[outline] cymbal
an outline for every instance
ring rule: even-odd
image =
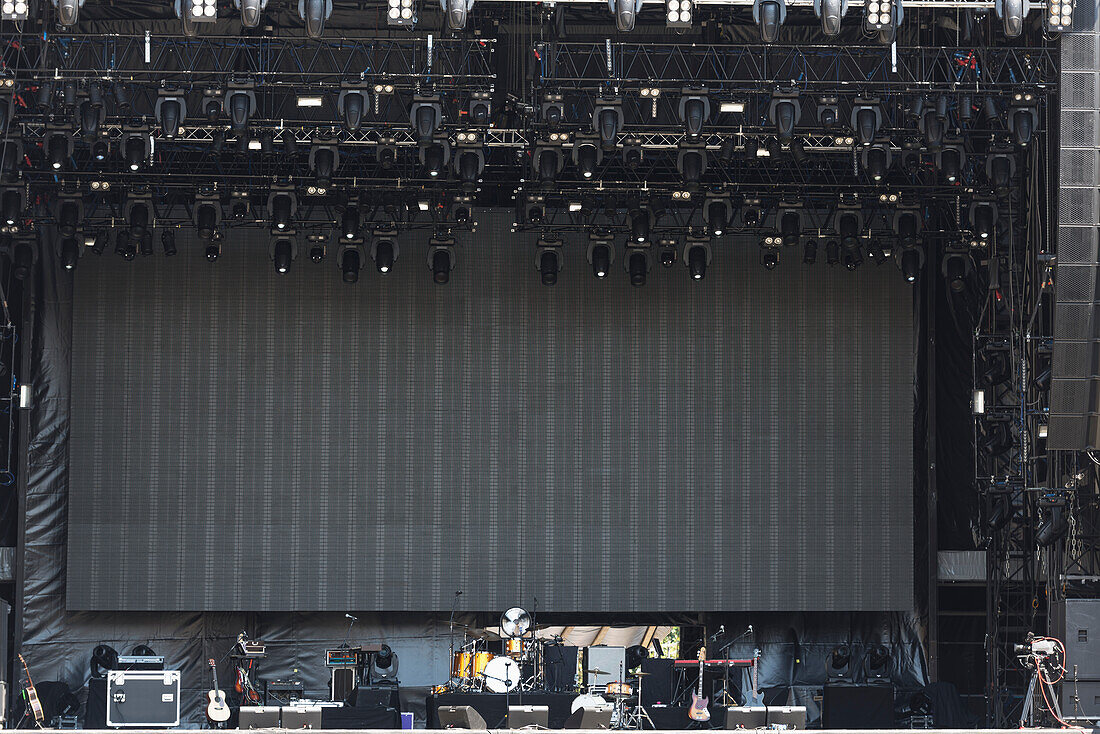
[[[588,674],[597,675],[608,675],[608,672],[597,668],[592,669],[588,669],[584,671]]]
[[[642,671],[638,671],[634,673],[631,675],[638,677],[651,675],[653,673],[649,672]]]

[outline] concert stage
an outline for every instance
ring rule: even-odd
[[[925,729],[920,731],[924,734],[1019,734],[1020,729]],[[867,729],[853,730],[829,729],[831,730],[815,730],[823,734],[851,734],[855,732],[862,734],[910,734],[915,730],[909,729],[883,729],[871,730]],[[1065,729],[1043,728],[1026,729],[1029,734],[1064,734]],[[165,729],[127,729],[128,734],[161,734]],[[87,730],[88,734],[117,734],[118,729],[101,729]],[[327,729],[332,734],[351,734],[362,730],[338,729]],[[577,734],[594,734],[608,730],[575,729],[571,731]],[[392,729],[374,730],[378,734],[399,734],[408,730]],[[429,734],[458,731],[454,729],[427,729],[419,731]],[[490,728],[482,730],[460,730],[475,732],[509,732],[514,730]],[[264,729],[265,732],[290,732],[296,730],[282,729]],[[654,733],[685,731],[681,729],[658,729]],[[42,731],[61,731],[59,730],[43,729]]]

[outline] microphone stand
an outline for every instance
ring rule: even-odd
[[[448,668],[451,674],[449,676],[449,682],[453,681],[454,677],[453,673],[454,649],[454,619],[456,611],[458,599],[462,592],[456,590],[454,596],[451,609],[449,625],[450,651],[450,657],[447,662]]]
[[[340,646],[341,649],[347,648],[351,630],[356,620],[355,616],[349,614],[345,615],[349,618],[349,624],[345,634],[345,637],[343,641]]]

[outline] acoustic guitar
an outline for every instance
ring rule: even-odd
[[[27,707],[31,713],[37,726],[41,729],[45,718],[43,708],[32,679],[26,661],[20,653],[18,656],[23,666],[25,675],[25,682],[22,687],[23,694],[27,704]]]
[[[215,724],[224,722],[228,720],[230,716],[230,710],[227,704],[225,692],[218,688],[216,663],[214,659],[208,659],[208,664],[211,668],[212,674],[213,688],[207,692],[206,696],[208,700],[206,708],[206,714],[207,718],[210,722]]]
[[[697,691],[692,693],[692,700],[688,712],[689,718],[695,721],[704,722],[709,721],[711,717],[708,707],[709,699],[703,696],[704,661],[706,653],[705,647],[702,647],[699,652],[699,675]]]

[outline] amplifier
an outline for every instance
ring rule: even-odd
[[[163,656],[146,655],[118,655],[118,669],[123,670],[163,670],[165,659]]]
[[[304,685],[302,681],[298,680],[268,680],[264,682],[264,701],[265,705],[269,703],[269,697],[273,697],[277,699],[291,701],[300,699],[304,697]]]
[[[106,689],[107,703],[106,723],[108,727],[174,728],[180,725],[180,671],[120,671],[114,670],[108,672]]]

